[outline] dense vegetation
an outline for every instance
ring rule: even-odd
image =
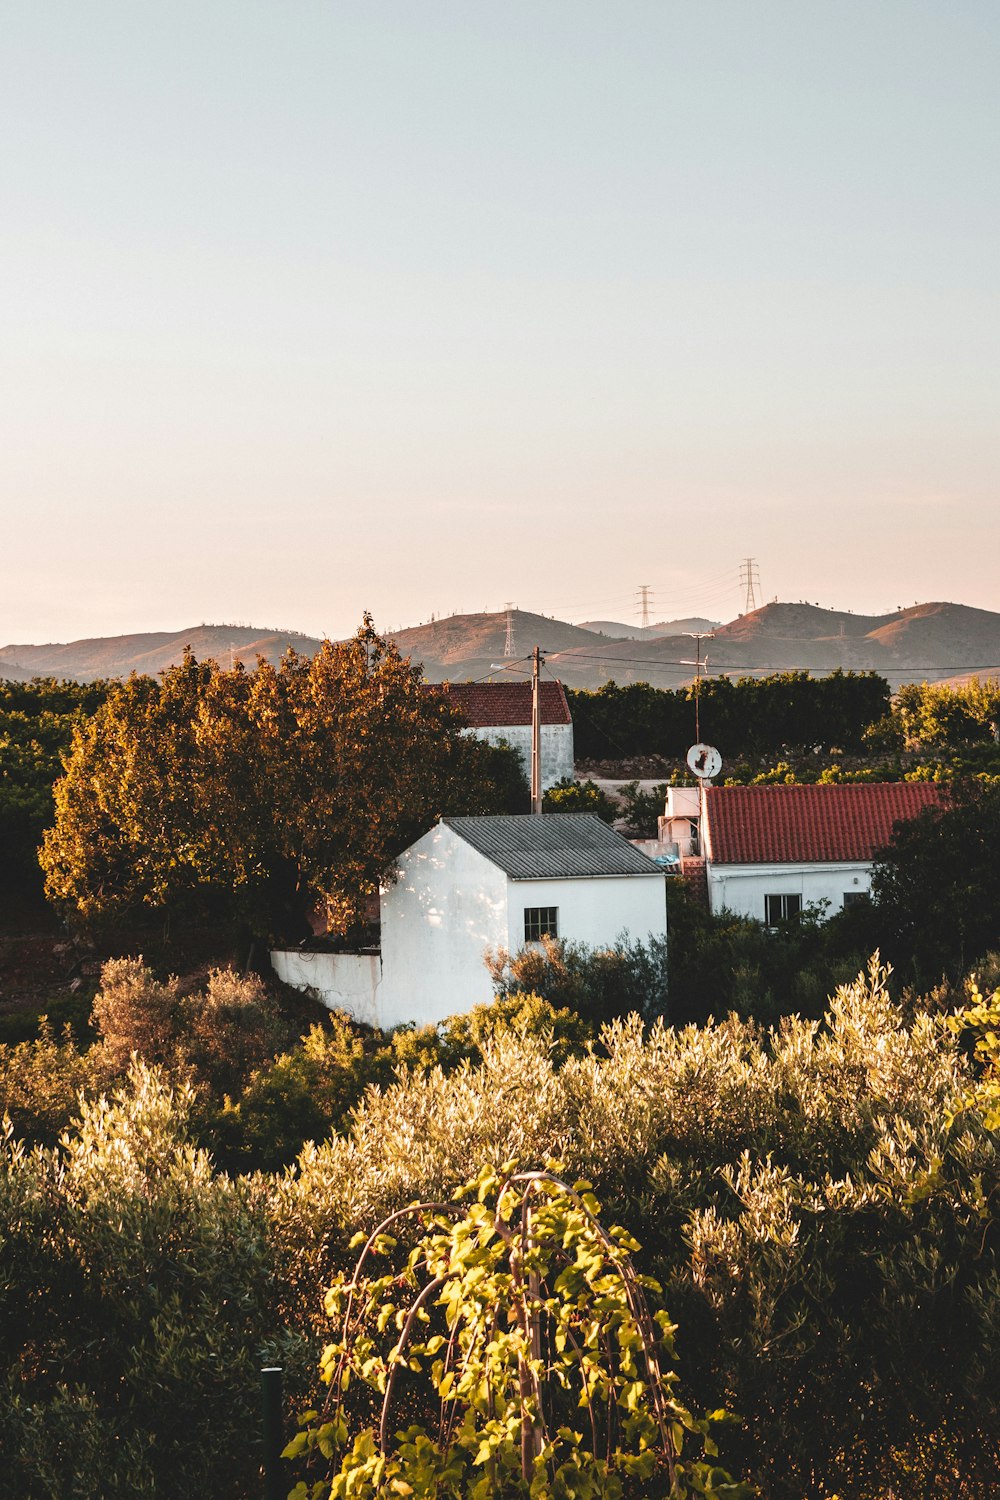
[[[326,926],[339,931],[363,920],[368,902],[399,853],[444,812],[497,812],[524,803],[523,774],[514,751],[462,734],[460,717],[444,696],[423,692],[422,675],[366,622],[349,643],[324,643],[311,659],[287,652],[276,669],[261,659],[254,673],[198,662],[190,655],[156,680],[136,677],[115,686],[93,716],[76,729],[65,773],[55,788],[55,825],[45,833],[41,856],[48,896],[85,920],[118,918],[141,909],[215,911],[258,934],[296,940],[308,934],[310,910],[318,907]]]
[[[45,828],[51,824],[53,815],[53,788],[71,744],[74,730],[92,715],[104,700],[108,685],[101,683],[86,685],[38,678],[26,684],[0,680],[0,895],[6,900],[41,895],[42,879],[36,854]]]
[[[336,695],[355,703],[336,723],[353,779],[384,793],[369,774],[375,750],[405,767],[407,754],[385,740],[386,719],[367,721],[380,692],[404,718],[403,740],[429,732],[438,749],[420,764],[413,816],[399,815],[383,849],[364,851],[355,873],[371,883],[374,860],[424,825],[430,809],[522,809],[528,797],[514,756],[455,745],[446,710],[417,710],[413,674],[367,626],[365,660],[330,647],[314,667],[299,657],[262,673],[221,672],[211,663],[186,662],[161,679],[84,685],[64,682],[0,683],[0,889],[10,896],[41,895],[37,850],[54,817],[53,788],[71,751],[68,777],[60,793],[60,830],[49,837],[49,890],[77,907],[122,912],[162,901],[214,906],[266,930],[301,927],[302,906],[295,889],[304,870],[333,905],[332,861],[357,844],[356,831],[338,822],[332,848],[287,853],[296,812],[318,792],[332,806],[347,790],[337,758],[319,752],[318,727]],[[956,689],[926,684],[903,687],[890,704],[886,683],[871,672],[814,678],[800,671],[758,679],[705,679],[701,685],[702,734],[723,749],[725,780],[755,782],[1000,776],[1000,685],[988,681]],[[578,757],[612,760],[646,756],[677,765],[664,779],[687,780],[683,757],[693,737],[693,688],[665,692],[643,684],[607,684],[597,692],[570,690]],[[594,811],[610,821],[616,811],[595,785],[554,787],[546,796],[547,811]],[[663,794],[635,792],[627,808],[633,836],[652,836]],[[98,793],[112,813],[109,827],[93,818]],[[172,865],[162,851],[168,832],[182,854]],[[362,728],[367,746],[360,762],[351,752]]]
[[[104,964],[88,1031],[40,1026],[30,1039],[0,1047],[0,1092],[8,1120],[0,1157],[0,1459],[7,1489],[30,1500],[258,1494],[256,1380],[261,1363],[282,1363],[295,1409],[317,1402],[317,1361],[332,1336],[323,1292],[353,1266],[352,1239],[417,1198],[445,1204],[462,1184],[507,1167],[590,1180],[642,1273],[659,1281],[676,1334],[677,1399],[695,1412],[737,1411],[741,1425],[719,1424],[720,1463],[772,1499],[969,1500],[993,1491],[1000,1471],[1000,1271],[997,1236],[1000,1069],[1000,958],[998,695],[992,687],[904,690],[889,713],[877,680],[843,678],[836,688],[853,707],[824,736],[786,727],[779,750],[855,747],[900,775],[935,775],[955,783],[951,803],[900,831],[877,865],[874,897],[822,924],[813,913],[774,932],[699,908],[676,882],[670,889],[670,966],[656,943],[592,953],[562,943],[493,958],[496,1003],[425,1030],[373,1033],[244,973],[206,969],[182,982],[131,957]],[[349,918],[353,900],[436,810],[503,806],[519,775],[508,756],[474,748],[443,709],[421,710],[410,670],[363,633],[342,653],[248,675],[187,661],[161,680],[79,690],[51,683],[9,688],[0,808],[8,880],[51,813],[51,776],[70,751],[46,864],[59,895],[94,913],[211,906],[265,932],[303,914],[302,893]],[[374,839],[350,813],[354,787],[371,774],[391,813]],[[635,1452],[634,1495],[665,1493],[663,1474]],[[770,711],[814,692],[792,677],[771,689]],[[520,1494],[513,1454],[490,1433],[506,1489]],[[321,807],[328,844],[302,840],[311,806]],[[898,967],[856,977],[876,946]],[[717,690],[717,706],[753,700],[732,683]],[[637,825],[654,805],[635,788],[628,805]],[[443,1223],[426,1224],[428,1255],[442,1254]],[[587,786],[549,805],[597,805]],[[354,1388],[351,1421],[364,1432],[366,1396]],[[332,713],[338,739],[332,757],[319,730]],[[287,1484],[318,1479],[295,1461]],[[352,885],[331,878],[342,859]],[[385,726],[390,702],[404,727]]]
[[[875,673],[833,673],[823,678],[797,671],[752,678],[707,677],[700,682],[699,707],[702,738],[722,748],[727,761],[743,756],[765,756],[784,749],[813,747],[861,751],[866,731],[889,713],[889,685]],[[597,690],[568,690],[577,756],[582,759],[614,759],[649,755],[682,760],[694,737],[694,686],[673,690],[657,689],[644,682],[623,686],[610,681]]]
[[[224,1105],[216,1091],[262,1075],[255,1057],[229,1057],[233,1006],[293,1027],[295,1018],[232,975],[212,980],[214,1031],[177,987],[121,965],[106,972],[96,1018],[101,1040],[85,1056],[49,1038],[3,1059],[5,1089],[35,1087],[3,1151],[0,1175],[3,1275],[0,1279],[0,1458],[10,1491],[26,1497],[247,1496],[257,1493],[256,1370],[263,1361],[283,1363],[294,1408],[310,1402],[320,1348],[331,1339],[323,1288],[353,1264],[352,1237],[414,1199],[443,1200],[486,1165],[534,1167],[556,1159],[569,1179],[590,1178],[609,1217],[642,1244],[636,1267],[660,1281],[677,1335],[678,1398],[700,1411],[728,1407],[744,1420],[724,1435],[721,1462],[771,1496],[971,1497],[991,1492],[1000,1464],[995,1011],[972,994],[971,1032],[914,1003],[894,1005],[878,971],[838,991],[822,1021],[787,1018],[772,1030],[740,1017],[678,1031],[623,1018],[586,1044],[577,1018],[556,1015],[540,1001],[502,1003],[444,1028],[440,1038],[373,1038],[335,1021],[329,1065],[315,1046],[306,1080],[344,1131],[304,1148],[290,1172],[225,1174],[202,1145]],[[163,1062],[119,1071],[122,1041],[137,1022],[136,988],[157,986],[164,1024],[145,1043]],[[398,1069],[357,1097],[374,1055],[392,1050]],[[18,1133],[36,1135],[35,1149],[16,1144]]]

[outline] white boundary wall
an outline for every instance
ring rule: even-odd
[[[379,954],[335,954],[302,950],[273,950],[270,955],[273,969],[282,982],[297,989],[312,991],[320,1001],[330,1009],[344,1010],[360,1022],[383,1029],[388,1023],[384,1021],[380,1002],[381,964]]]

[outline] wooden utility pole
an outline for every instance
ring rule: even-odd
[[[536,645],[533,650],[532,685],[532,743],[531,766],[531,813],[542,814],[541,763],[540,672],[540,648]]]
[[[701,648],[701,640],[714,638],[714,632],[685,632],[696,641],[696,659],[692,661],[684,660],[681,664],[692,665],[696,668],[694,689],[695,723],[695,741],[700,743],[700,693],[703,664],[706,668],[708,663],[706,656],[703,663]]]

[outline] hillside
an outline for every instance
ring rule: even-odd
[[[953,603],[934,602],[878,616],[865,616],[808,605],[772,603],[721,626],[700,646],[710,673],[757,674],[786,670],[877,670],[895,687],[909,681],[948,679],[972,674],[1000,676],[1000,614]],[[675,687],[692,680],[696,644],[686,631],[708,623],[698,620],[677,621],[614,639],[611,630],[628,629],[611,621],[577,625],[525,611],[513,611],[514,659],[503,667],[507,616],[502,612],[451,616],[393,633],[402,653],[422,663],[430,681],[489,676],[495,663],[513,673],[528,673],[531,648],[537,643],[547,653],[547,671],[575,687],[596,687],[605,681],[648,681],[659,687]],[[16,679],[42,674],[85,680],[138,672],[157,674],[179,659],[188,644],[199,658],[212,657],[224,665],[237,658],[252,666],[259,655],[275,663],[289,646],[307,655],[318,649],[318,640],[290,631],[268,631],[249,626],[201,625],[180,631],[139,634],[44,645],[0,645],[0,675]],[[599,623],[609,627],[603,635],[592,627]]]
[[[239,659],[252,668],[259,654],[274,663],[290,647],[312,656],[320,641],[294,632],[267,632],[251,626],[201,625],[175,632],[152,632],[41,645],[13,644],[0,648],[0,675],[8,675],[3,669],[6,663],[14,664],[24,676],[49,675],[87,681],[108,677],[121,677],[133,672],[154,675],[179,661],[188,645],[199,659],[213,659],[227,666],[231,659]]]
[[[580,622],[580,627],[614,639],[633,639],[654,638],[670,635],[698,632],[709,632],[718,628],[718,623],[699,617],[660,622],[646,627],[625,624],[624,622],[599,620]]]
[[[393,638],[403,654],[422,662],[428,679],[435,681],[476,677],[489,673],[492,664],[504,662],[507,618],[506,611],[496,613],[452,616],[393,633]],[[528,656],[536,643],[546,652],[558,652],[595,646],[595,636],[593,631],[542,615],[513,610],[514,657],[522,670],[527,670],[527,663],[519,660]]]
[[[0,657],[0,680],[19,682],[31,680],[36,674],[24,668],[11,659]]]

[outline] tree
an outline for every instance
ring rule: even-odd
[[[353,639],[345,643],[325,642],[311,660],[289,651],[276,668],[261,660],[253,674],[197,662],[190,652],[158,682],[134,676],[115,688],[92,719],[77,729],[65,774],[56,787],[56,824],[45,836],[41,857],[48,894],[88,920],[143,907],[226,911],[260,935],[304,936],[308,908],[318,903],[330,926],[342,928],[357,920],[400,852],[444,813],[506,812],[512,795],[511,751],[463,735],[458,714],[442,695],[426,692],[421,673],[376,633],[368,616]]]
[[[557,782],[545,792],[543,800],[543,811],[547,813],[592,813],[608,824],[613,823],[617,815],[616,804],[591,780],[581,783],[568,776]]]
[[[1000,784],[974,780],[954,785],[940,807],[927,809],[920,816],[897,827],[889,846],[877,856],[871,877],[877,920],[884,934],[883,945],[897,968],[921,984],[935,983],[943,973],[955,979],[1000,943]]]
[[[663,1310],[652,1316],[646,1295],[660,1292],[659,1284],[635,1273],[630,1256],[640,1247],[622,1228],[604,1229],[589,1182],[569,1186],[549,1170],[518,1172],[510,1162],[498,1172],[487,1167],[450,1201],[412,1204],[354,1240],[362,1248],[353,1276],[339,1275],[326,1299],[338,1328],[337,1340],[325,1349],[320,1369],[332,1394],[322,1422],[313,1411],[285,1454],[316,1453],[334,1461],[330,1484],[298,1485],[294,1494],[367,1499],[389,1494],[456,1500],[492,1500],[529,1494],[539,1500],[622,1496],[624,1482],[640,1483],[643,1495],[748,1500],[752,1491],[711,1462],[719,1452],[713,1436],[727,1414],[699,1421],[677,1400],[675,1374],[664,1366],[673,1356],[673,1327]],[[368,1422],[351,1439],[350,1418],[369,1412],[371,1392],[381,1397],[378,1425]],[[417,1229],[417,1242],[399,1269],[396,1235]],[[689,1460],[682,1450],[693,1435],[706,1456]],[[395,1430],[403,1410],[416,1418],[401,1433]],[[372,1273],[379,1255],[390,1259],[386,1275]]]
[[[83,722],[97,708],[108,690],[103,682],[86,685],[43,678],[24,683],[0,681],[0,888],[6,898],[42,897],[37,851],[43,831],[53,818],[53,784],[60,773],[62,758],[70,748],[74,726]]]
[[[667,1013],[668,939],[652,936],[645,943],[621,934],[612,946],[597,948],[544,936],[541,942],[513,953],[501,948],[485,956],[498,1001],[531,994],[574,1013],[595,1029],[613,1018],[635,1012],[648,1022]]]

